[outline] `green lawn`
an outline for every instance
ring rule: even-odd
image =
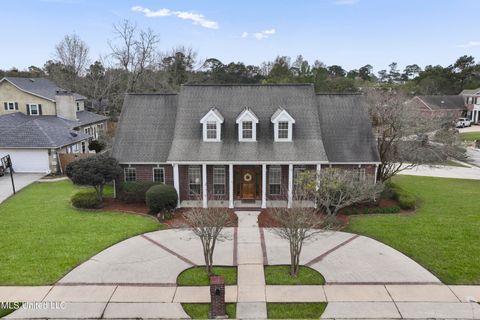
[[[290,266],[284,265],[278,266],[264,266],[265,276],[265,280],[267,285],[321,285],[325,284],[325,280],[323,276],[317,271],[309,267],[304,266],[300,266],[300,268],[297,277],[292,277],[289,272],[290,270]]]
[[[399,250],[418,262],[434,273],[444,282],[448,284],[480,284],[480,206],[477,201],[480,197],[480,181],[470,180],[406,176],[399,176],[394,179],[401,187],[417,195],[420,199],[420,206],[415,215],[384,215],[360,217],[353,217],[347,229],[352,232],[366,235],[379,240]]]
[[[22,303],[16,302],[13,303],[17,305],[15,305],[11,306],[14,308],[2,308],[4,307],[0,306],[0,318],[4,317],[12,313],[16,310],[17,310],[21,307]]]
[[[480,132],[466,132],[464,133],[460,133],[460,137],[462,140],[469,141],[480,140]]]
[[[267,315],[269,319],[319,319],[323,313],[328,303],[267,303]]]
[[[177,278],[177,284],[180,286],[208,286],[210,283],[209,277],[206,271],[205,266],[197,266],[184,270]],[[225,267],[217,266],[213,268],[213,273],[216,275],[224,276],[225,285],[237,285],[237,267]]]
[[[182,303],[182,306],[185,312],[193,319],[209,319],[208,315],[210,306],[210,304],[206,303]],[[236,304],[232,303],[226,303],[226,312],[229,319],[236,319]]]
[[[141,233],[157,230],[164,226],[147,217],[119,213],[91,211],[80,211],[70,207],[69,198],[76,188],[68,180],[59,182],[35,183],[21,191],[15,196],[0,205],[0,247],[2,254],[0,261],[0,285],[33,285],[52,284],[73,268],[100,251],[120,241]]]

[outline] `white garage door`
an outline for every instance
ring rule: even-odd
[[[10,154],[13,166],[15,172],[32,172],[47,173],[50,171],[49,166],[48,151],[45,149],[0,149],[0,157]]]

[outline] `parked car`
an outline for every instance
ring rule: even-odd
[[[458,118],[456,121],[456,126],[457,128],[470,127],[472,124],[471,120],[467,118]]]

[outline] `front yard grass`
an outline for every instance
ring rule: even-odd
[[[4,317],[12,313],[17,310],[21,307],[22,303],[16,302],[14,302],[12,306],[14,308],[10,308],[8,307],[4,308],[3,306],[0,306],[0,318]]]
[[[431,271],[447,284],[480,284],[480,205],[476,202],[480,197],[480,181],[470,180],[408,176],[399,176],[394,179],[400,186],[416,195],[420,200],[420,206],[414,215],[383,215],[359,217],[352,218],[346,230],[374,238],[387,244],[404,253]]]
[[[205,266],[197,266],[184,270],[177,278],[177,284],[180,286],[208,286],[210,283],[209,277],[206,271]],[[220,276],[224,276],[225,285],[237,285],[237,267],[223,266],[213,266],[213,274]]]
[[[267,303],[267,315],[268,319],[319,319],[323,313],[328,303]]]
[[[309,267],[304,266],[300,266],[298,274],[296,277],[292,277],[289,272],[290,272],[290,265],[278,265],[276,266],[264,266],[265,280],[267,285],[324,285],[325,281],[324,277],[317,271]]]
[[[465,133],[460,133],[460,138],[465,141],[471,141],[480,140],[480,132],[463,132]]]
[[[73,268],[102,250],[120,241],[139,234],[164,228],[164,226],[147,217],[122,213],[76,210],[70,206],[70,196],[78,189],[69,181],[58,181],[60,182],[35,183],[22,190],[17,194],[0,205],[0,247],[2,254],[0,261],[0,285],[39,285],[52,284]]]
[[[185,312],[193,319],[209,319],[209,314],[210,304],[206,303],[182,303],[182,306]],[[229,319],[236,319],[236,304],[232,303],[226,303],[226,312]]]

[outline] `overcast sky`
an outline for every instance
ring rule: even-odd
[[[216,1],[196,0],[0,0],[1,16],[0,43],[0,68],[8,70],[12,67],[25,68],[31,65],[42,66],[46,60],[51,59],[54,46],[66,33],[76,33],[89,45],[92,59],[109,53],[108,40],[113,38],[112,25],[126,18],[145,28],[149,27],[159,34],[161,50],[166,50],[178,45],[190,46],[197,51],[201,59],[216,57],[223,62],[242,61],[248,64],[259,64],[264,61],[272,60],[278,55],[296,56],[301,53],[308,61],[320,60],[328,65],[337,64],[347,69],[358,68],[366,64],[372,64],[377,71],[388,66],[391,61],[398,62],[400,67],[415,63],[423,67],[428,64],[450,65],[461,55],[472,55],[480,61],[480,29],[478,25],[480,8],[480,0],[318,0],[314,1],[258,0]]]

